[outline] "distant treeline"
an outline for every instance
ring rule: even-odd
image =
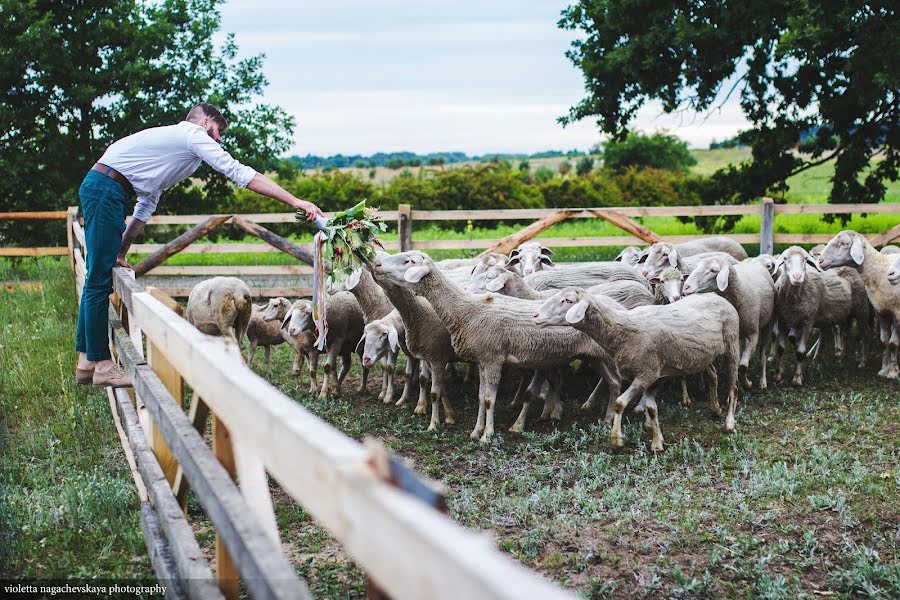
[[[390,168],[433,166],[473,161],[478,162],[495,162],[499,160],[520,160],[546,158],[579,156],[585,153],[577,150],[564,151],[550,150],[531,154],[490,154],[470,156],[462,152],[441,152],[425,154],[418,154],[411,152],[397,152],[385,153],[381,152],[371,155],[347,155],[339,154],[326,157],[314,155],[299,156],[295,155],[288,157],[287,163],[299,169],[325,169],[354,167],[363,168],[385,167]]]

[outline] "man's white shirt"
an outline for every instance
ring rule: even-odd
[[[99,162],[113,168],[126,177],[133,187],[137,197],[134,217],[146,223],[156,210],[162,191],[192,175],[203,161],[241,187],[246,187],[256,174],[255,170],[240,163],[211,138],[203,127],[183,120],[178,124],[147,129],[118,140],[109,146]]]

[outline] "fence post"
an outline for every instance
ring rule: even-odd
[[[761,212],[760,235],[760,254],[774,254],[774,219],[775,207],[773,199],[769,198],[763,198],[760,208]]]
[[[73,224],[78,212],[78,206],[69,206],[66,212],[66,231],[68,255],[71,273],[75,275],[75,267],[73,229]]]
[[[400,248],[403,253],[412,249],[412,230],[411,207],[407,204],[400,204],[398,207],[398,231],[400,243]]]
[[[227,600],[237,600],[239,596],[239,577],[237,568],[227,549],[222,537],[217,532],[215,550],[216,579],[220,589]],[[220,419],[213,415],[213,453],[223,466],[228,474],[234,479],[236,475],[236,466],[230,433]]]

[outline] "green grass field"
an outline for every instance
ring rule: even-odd
[[[558,424],[539,421],[535,410],[524,436],[505,433],[518,411],[506,405],[515,381],[505,381],[497,414],[498,434],[487,448],[468,439],[476,411],[473,388],[458,381],[452,389],[458,424],[426,433],[427,418],[412,415],[412,407],[384,406],[376,401],[378,374],[371,377],[367,394],[349,393],[360,384],[356,368],[346,383],[344,398],[321,400],[306,393],[307,381],[289,375],[291,353],[284,345],[273,350],[274,385],[353,438],[374,434],[421,472],[446,484],[451,516],[468,527],[493,531],[499,549],[585,597],[732,598],[900,597],[900,469],[900,408],[897,383],[876,378],[875,349],[865,371],[829,358],[808,371],[809,385],[799,390],[785,385],[742,394],[736,434],[726,435],[696,394],[693,407],[681,407],[674,390],[661,396],[661,418],[668,449],[652,456],[640,419],[627,419],[625,452],[609,451],[609,428],[598,423],[599,415],[579,416],[574,405],[588,393],[591,381],[578,377],[566,378],[564,419]],[[0,542],[2,577],[55,577],[143,578],[153,576],[139,530],[137,497],[111,420],[105,391],[75,386],[70,379],[75,356],[71,349],[76,313],[74,289],[63,259],[0,261],[0,279],[43,282],[43,292],[2,292],[0,352],[0,449]],[[355,598],[364,596],[364,576],[330,536],[273,484],[276,513],[286,552],[318,598]],[[205,551],[212,553],[215,536],[193,496],[189,504],[190,519]],[[261,352],[254,367],[264,374]]]

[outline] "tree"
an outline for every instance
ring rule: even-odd
[[[563,160],[558,166],[558,171],[561,175],[565,176],[570,172],[572,167],[570,162],[567,160]]]
[[[749,0],[737,3],[715,0],[664,1],[649,3],[639,0],[579,0],[563,11],[559,26],[582,33],[566,54],[584,74],[587,96],[560,119],[564,125],[591,116],[604,131],[621,140],[638,109],[653,99],[661,101],[664,112],[713,109],[735,92],[752,127],[740,139],[752,147],[753,161],[720,172],[719,177],[743,199],[785,189],[787,177],[832,159],[836,161],[830,202],[876,202],[884,196],[886,180],[896,181],[900,164],[900,27],[894,2],[830,2]],[[803,136],[812,130],[817,133],[804,141]],[[884,158],[870,165],[875,154]]]
[[[594,167],[594,159],[589,156],[583,156],[576,164],[575,170],[577,175],[582,176],[590,174]]]
[[[179,122],[194,103],[207,100],[221,108],[231,124],[224,140],[235,157],[260,171],[276,170],[280,165],[278,157],[290,146],[294,120],[280,108],[254,102],[268,83],[261,71],[263,55],[239,60],[233,35],[218,49],[210,41],[220,25],[219,0],[166,0],[150,3],[133,0],[104,0],[74,3],[0,0],[0,169],[0,205],[7,210],[58,209],[78,202],[77,191],[84,174],[113,140],[147,127]],[[193,211],[209,210],[225,198],[233,198],[233,188],[225,178],[205,166],[192,178],[205,184],[187,193],[187,182],[164,194],[161,211],[190,207]],[[0,237],[12,237],[25,243],[57,240],[61,232],[26,228],[19,222],[14,233],[8,228],[0,229]]]
[[[621,171],[628,167],[642,167],[685,172],[698,161],[688,150],[687,144],[675,136],[661,133],[656,133],[650,136],[632,133],[620,141],[612,140],[606,144],[603,155],[605,167]]]

